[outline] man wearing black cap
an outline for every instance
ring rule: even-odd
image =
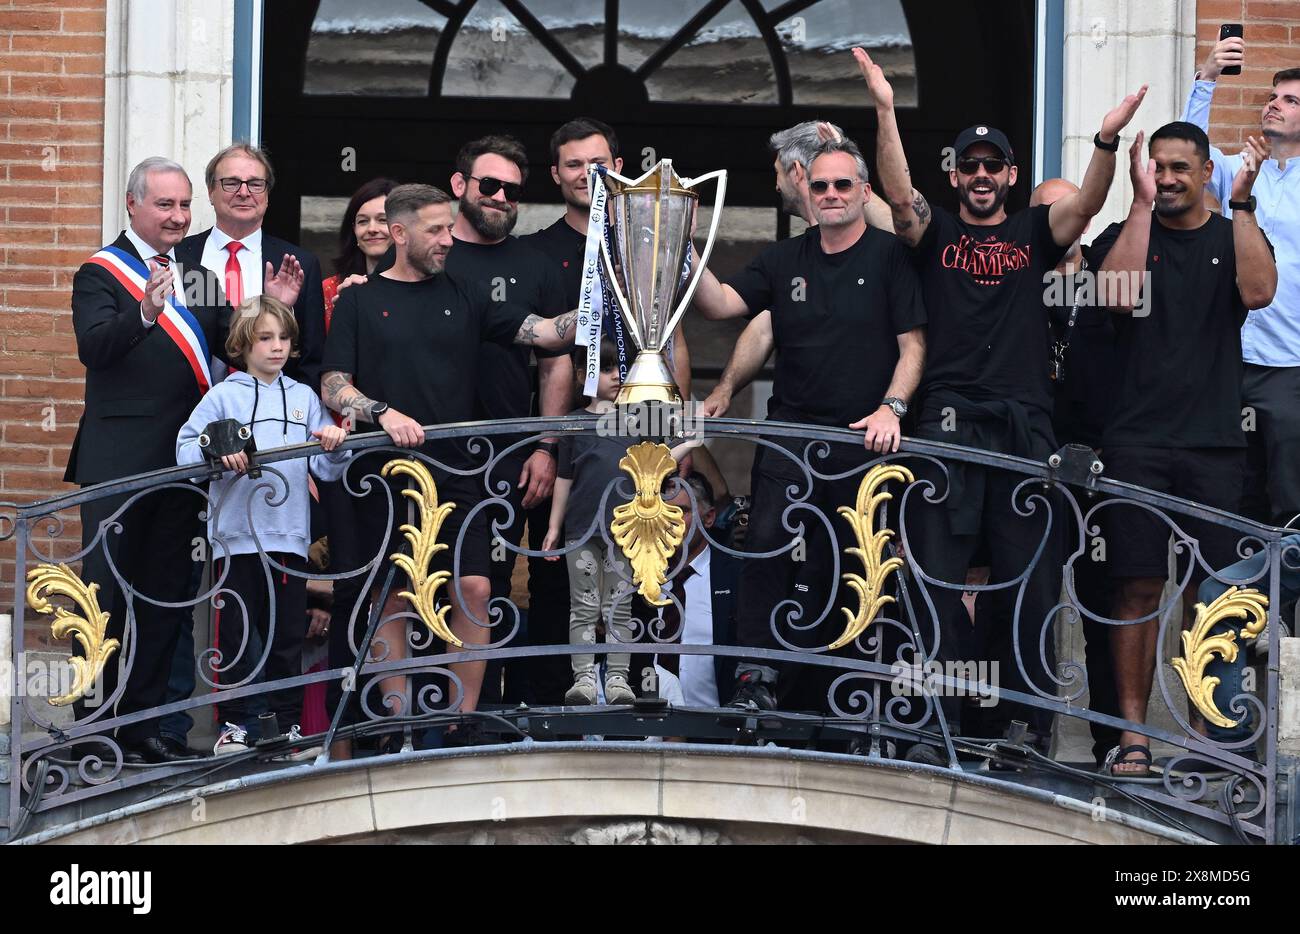
[[[1050,322],[1043,305],[1044,281],[1102,206],[1114,174],[1118,135],[1135,114],[1147,88],[1126,98],[1104,117],[1080,191],[1009,216],[1003,203],[1018,174],[1011,145],[1002,132],[988,125],[974,125],[958,135],[950,180],[962,203],[957,216],[935,207],[913,189],[894,114],[892,87],[863,50],[853,49],[878,115],[877,166],[890,203],[897,235],[916,249],[930,327],[927,366],[919,392],[916,437],[1043,460],[1055,449],[1048,354]],[[917,496],[904,524],[911,561],[933,579],[961,584],[973,554],[983,541],[991,558],[991,585],[1013,583],[988,594],[992,620],[1015,614],[1018,641],[1011,625],[994,625],[986,654],[996,663],[998,687],[1037,696],[1055,697],[1050,613],[1060,589],[1059,550],[1053,540],[1061,520],[1048,521],[1053,510],[1014,494],[1022,475],[951,462],[946,473],[920,465],[916,477],[933,481],[943,502],[927,503]],[[955,605],[962,591],[929,587],[940,632],[937,661],[955,662],[961,635]],[[983,721],[998,729],[1014,720],[1028,721],[1035,745],[1047,749],[1052,721],[1048,711],[1002,701]],[[959,697],[942,698],[943,713],[951,721],[960,716]],[[918,745],[910,757],[923,761],[934,759],[934,751]],[[1014,583],[1036,561],[1024,583]]]

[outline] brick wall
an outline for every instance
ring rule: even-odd
[[[105,0],[0,1],[0,316],[0,502],[32,502],[68,489],[61,478],[81,408],[84,371],[77,359],[70,312],[71,281],[76,268],[101,244],[105,23]],[[0,613],[12,609],[13,541],[0,544]],[[75,520],[64,525],[65,544],[37,540],[44,553],[67,554],[80,538]]]
[[[1246,57],[1241,76],[1221,77],[1215,92],[1211,118],[1211,141],[1226,152],[1237,153],[1248,135],[1259,135],[1261,110],[1271,90],[1273,74],[1285,68],[1300,67],[1300,2],[1296,0],[1200,0],[1197,4],[1197,63],[1203,63],[1216,40],[1222,23],[1243,23],[1246,43]]]

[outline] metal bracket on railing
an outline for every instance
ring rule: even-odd
[[[1066,445],[1047,458],[1047,465],[1051,472],[1052,481],[1082,487],[1091,494],[1095,491],[1097,479],[1101,476],[1104,470],[1104,465],[1094,450],[1085,445],[1071,443]]]

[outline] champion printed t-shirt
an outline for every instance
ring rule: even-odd
[[[989,226],[967,224],[957,216],[937,206],[916,251],[928,317],[926,369],[922,379],[921,394],[947,389],[975,402],[1014,400],[1050,415],[1052,408],[1048,352],[1050,344],[1049,316],[1044,306],[1045,279],[1069,249],[1054,244],[1049,223],[1050,206],[1042,205],[1012,214],[1001,224]]]

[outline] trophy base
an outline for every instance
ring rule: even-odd
[[[681,404],[682,400],[662,351],[641,351],[637,355],[617,396],[616,403],[621,405],[656,402]]]

